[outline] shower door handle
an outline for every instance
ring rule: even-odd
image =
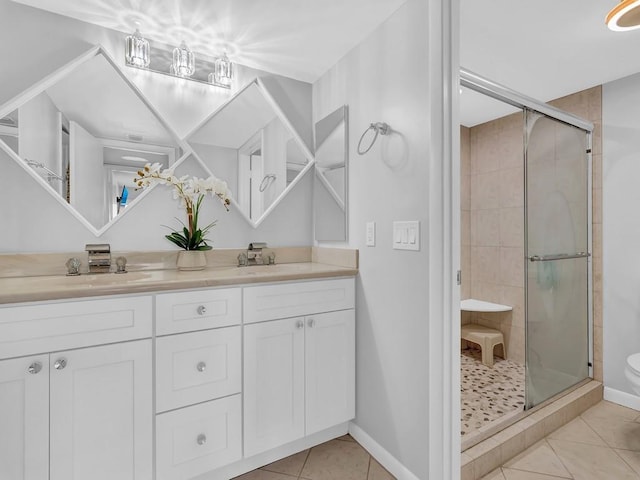
[[[527,257],[531,262],[536,262],[540,261],[540,262],[560,260],[580,258],[586,258],[592,255],[587,252],[579,252],[572,254],[557,254],[540,256],[538,255],[534,255]]]

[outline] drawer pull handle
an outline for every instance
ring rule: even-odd
[[[206,368],[206,363],[204,362],[199,362],[196,367],[199,372],[205,372]]]
[[[312,328],[315,326],[315,319],[312,318],[308,320],[308,325],[311,329]]]
[[[197,438],[197,443],[198,445],[202,445],[206,444],[207,438],[205,434],[199,434]]]
[[[28,370],[27,370],[29,374],[36,374],[40,372],[42,368],[42,363],[40,362],[33,362],[28,368]]]
[[[301,329],[304,327],[304,322],[302,320],[298,320],[296,323],[296,328]]]
[[[200,305],[199,307],[198,305],[197,311],[198,315],[203,315],[205,314],[207,310],[205,306],[204,305]]]
[[[67,365],[67,360],[64,358],[59,358],[54,364],[54,368],[57,370],[63,370]]]

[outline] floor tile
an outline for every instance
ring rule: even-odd
[[[542,440],[526,450],[515,458],[505,464],[506,468],[543,474],[564,478],[573,478],[546,440]]]
[[[366,480],[368,471],[370,455],[356,442],[349,442],[337,440],[332,440],[328,442],[312,448],[303,469],[301,477],[312,480]]]
[[[638,475],[624,462],[620,462],[621,458],[610,448],[580,443],[549,439],[548,442],[571,474],[576,478],[583,480],[639,480]]]
[[[563,477],[559,477],[542,474],[531,472],[524,471],[505,468],[504,467],[503,472],[505,480],[558,480]]]
[[[636,452],[627,450],[615,450],[618,455],[640,476],[640,452]]]
[[[618,419],[628,421],[634,421],[639,415],[638,411],[606,401],[602,401],[592,407],[582,414],[581,417],[586,420],[593,418]]]
[[[351,435],[347,434],[337,438],[337,440],[348,441],[352,442],[356,442],[354,438]]]
[[[255,470],[253,471],[238,477],[232,480],[293,480],[298,477],[271,472],[263,470]]]
[[[603,446],[607,445],[604,441],[585,421],[578,417],[559,429],[549,435],[549,438],[568,441],[574,441],[580,443],[584,443]]]
[[[480,480],[505,480],[505,478],[502,472],[502,469],[498,468],[487,475],[481,478]]]
[[[511,361],[496,357],[494,367],[489,367],[481,363],[481,350],[471,348],[461,351],[461,435],[468,435],[502,420],[505,415],[523,410],[524,404],[524,366]]]
[[[309,453],[308,449],[303,451],[262,467],[263,470],[295,476],[299,476]]]
[[[585,418],[586,423],[612,448],[640,451],[640,423],[622,420],[617,416],[612,418],[596,417]]]
[[[371,458],[370,460],[369,471],[368,475],[367,480],[396,480],[387,470],[378,463],[375,459]]]

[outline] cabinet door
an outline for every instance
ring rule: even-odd
[[[253,324],[244,327],[244,435],[245,447],[244,452],[246,457],[259,453],[304,436],[304,318],[291,318],[287,319]]]
[[[355,415],[355,317],[354,310],[335,311],[306,317],[305,342],[306,346],[305,355],[306,374],[305,379],[306,419],[306,435],[311,434],[352,419]]]
[[[151,340],[138,341],[62,352],[51,355],[50,376],[51,431],[50,442],[50,480],[90,479],[95,480],[149,480],[152,475],[152,391]]]
[[[48,478],[49,442],[49,380],[48,355],[0,361],[0,478],[15,480],[42,480]]]

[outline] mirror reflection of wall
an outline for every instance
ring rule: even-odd
[[[160,163],[165,167],[173,164],[181,153],[178,143],[155,114],[101,50],[96,48],[93,54],[86,54],[62,69],[54,81],[48,81],[40,88],[36,85],[17,98],[25,98],[16,107],[13,111],[0,118],[0,139],[58,195],[72,207],[98,232],[133,202],[139,193],[134,189],[133,180],[137,172],[146,162]]]
[[[266,212],[279,201],[300,176],[310,168],[313,157],[261,83],[257,79],[242,90],[190,135],[187,140],[196,153],[214,174],[227,182],[232,191],[234,200],[238,208],[255,227],[264,217]]]
[[[314,214],[315,236],[316,241],[347,241],[347,208],[348,148],[347,115],[347,106],[343,106],[333,112],[316,123],[315,129],[316,147],[316,156],[314,194]]]

